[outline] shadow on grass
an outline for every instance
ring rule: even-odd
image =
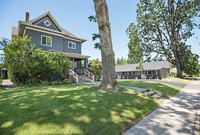
[[[142,81],[119,81],[118,83],[122,85],[132,86],[142,88],[147,88],[157,92],[160,93],[164,94],[166,96],[171,97],[178,93],[181,89],[181,88],[173,86],[163,84],[159,83],[144,82]]]
[[[122,94],[103,92],[97,92],[97,86],[92,86],[84,85],[74,86],[70,85],[66,86],[62,85],[61,86],[41,87],[22,88],[18,88],[6,89],[0,90],[0,133],[5,134],[67,134],[114,134],[119,134],[123,131],[131,126],[135,122],[143,117],[158,106],[158,102],[153,99],[131,90],[127,90],[123,89],[123,93]]]

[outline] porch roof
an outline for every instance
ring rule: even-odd
[[[65,56],[69,58],[82,59],[86,59],[91,57],[89,56],[76,53],[67,52],[63,52],[55,50],[48,49],[47,51],[59,53],[61,54],[61,53],[65,55],[67,55]],[[44,51],[45,51],[45,50],[44,49]]]
[[[89,56],[75,53],[66,53],[66,56],[69,58],[73,58],[82,59],[86,59],[91,57]]]
[[[143,63],[144,70],[159,70],[163,68],[168,68],[169,70],[171,66],[169,62],[167,61],[157,61],[155,62],[151,62]],[[134,71],[138,71],[140,70],[136,67],[139,67],[139,64],[126,64],[128,65],[123,65],[115,66],[116,73],[117,72],[125,72]]]

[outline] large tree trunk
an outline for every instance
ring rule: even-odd
[[[113,50],[112,45],[111,33],[109,20],[108,9],[106,2],[106,0],[93,0],[95,8],[97,20],[99,30],[100,38],[100,43],[102,59],[103,79],[102,77],[101,88],[104,89],[113,89],[118,87],[117,80],[116,82],[115,65],[114,54]]]
[[[177,75],[178,78],[183,78],[182,74],[182,70],[180,68],[180,62],[178,62],[177,64],[176,62]]]

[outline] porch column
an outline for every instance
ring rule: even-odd
[[[88,59],[84,59],[84,69],[88,69]]]
[[[156,74],[158,80],[158,74],[156,69]]]
[[[72,69],[74,72],[74,57],[72,60]]]

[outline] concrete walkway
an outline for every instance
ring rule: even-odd
[[[125,132],[123,135],[198,135],[199,128],[200,124],[200,81],[194,81],[188,85],[180,92],[170,99],[165,101],[162,105],[155,110],[142,120]]]

